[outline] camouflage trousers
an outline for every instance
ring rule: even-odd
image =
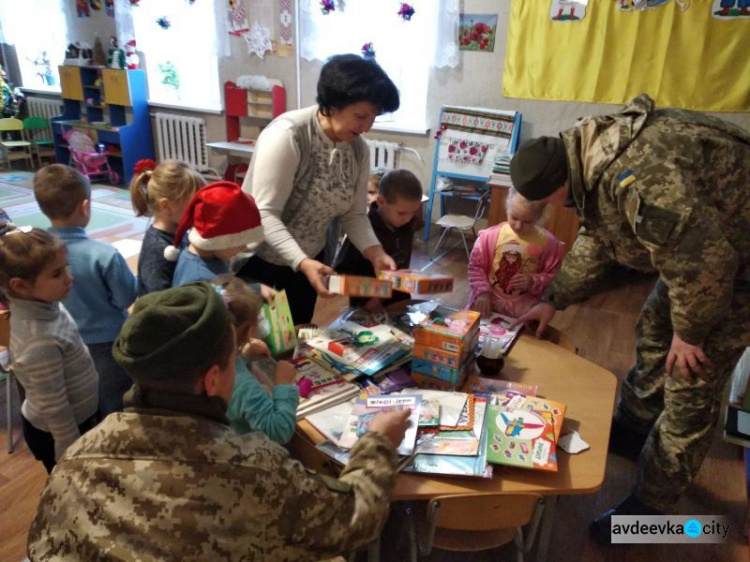
[[[649,434],[640,456],[634,492],[639,499],[651,507],[669,512],[697,473],[710,446],[719,415],[724,387],[745,347],[750,345],[750,283],[736,282],[730,313],[706,338],[703,349],[711,363],[702,376],[689,381],[675,376],[667,376],[665,366],[673,335],[668,289],[659,279],[643,307],[637,326],[637,362],[627,374],[622,384],[615,414],[617,421],[636,432]]]

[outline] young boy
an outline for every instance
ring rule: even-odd
[[[417,215],[421,208],[422,187],[416,176],[408,170],[400,169],[388,172],[380,179],[377,200],[370,205],[368,215],[374,231],[385,252],[395,260],[398,269],[408,268],[410,264],[413,242],[417,221]],[[343,243],[334,262],[334,269],[337,273],[372,277],[377,276],[370,261],[365,258],[347,238]],[[386,306],[391,303],[410,298],[407,293],[396,292],[392,298],[384,300],[379,299],[353,298],[349,300],[352,306],[365,306],[369,311]]]
[[[199,282],[148,294],[137,301],[115,344],[114,354],[136,383],[126,397],[126,412],[108,418],[68,449],[48,481],[28,536],[28,554],[33,561],[63,557],[67,560],[291,560],[303,562],[328,559],[371,542],[380,532],[389,510],[389,500],[396,481],[397,447],[408,426],[408,411],[379,413],[351,450],[350,460],[338,480],[310,472],[283,448],[258,431],[239,436],[229,427],[225,412],[232,393],[235,374],[236,340],[223,299],[209,283]]]
[[[39,170],[34,177],[34,195],[42,211],[52,223],[51,232],[63,240],[68,250],[69,268],[75,280],[70,294],[63,302],[76,323],[84,343],[88,346],[99,377],[99,410],[102,417],[122,409],[122,396],[133,383],[112,357],[112,346],[127,316],[127,309],[135,301],[137,294],[136,280],[123,257],[110,245],[90,239],[84,231],[91,218],[91,189],[88,179],[69,166],[54,163]]]
[[[231,182],[221,181],[206,185],[197,191],[184,211],[182,219],[174,237],[173,246],[169,246],[165,251],[165,257],[172,261],[177,260],[172,286],[176,286],[195,281],[208,281],[219,275],[230,273],[230,260],[250,244],[257,244],[263,240],[263,231],[259,212],[252,197],[243,192],[238,185]],[[251,287],[268,301],[275,293],[269,286],[250,282]],[[188,248],[182,251],[176,250],[188,230]]]

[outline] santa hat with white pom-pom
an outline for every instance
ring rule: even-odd
[[[177,261],[180,252],[178,248],[187,230],[191,229],[188,235],[189,242],[198,248],[206,251],[221,250],[257,243],[263,241],[263,231],[259,212],[253,198],[242,191],[238,185],[231,182],[221,181],[206,185],[195,193],[184,213],[171,245],[164,249],[164,257],[170,261]]]

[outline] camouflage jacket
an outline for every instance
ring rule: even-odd
[[[668,287],[672,306],[671,315],[674,329],[686,342],[699,344],[728,311],[736,278],[747,278],[750,249],[750,133],[725,121],[695,112],[672,109],[654,109],[653,101],[644,94],[633,100],[618,114],[585,118],[575,127],[562,133],[570,168],[569,185],[583,228],[545,297],[560,309],[587,298],[610,264],[618,263],[640,270],[656,269]]]
[[[366,433],[351,450],[351,460],[338,480],[309,472],[283,448],[257,432],[239,436],[225,424],[224,412],[203,397],[180,396],[182,412],[176,411],[152,394],[149,406],[111,415],[68,449],[49,478],[29,533],[28,548],[30,560],[191,560],[302,561],[329,558],[368,543],[377,536],[387,516],[390,496],[395,482],[396,450],[384,436]]]

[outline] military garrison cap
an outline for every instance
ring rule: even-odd
[[[513,185],[518,192],[529,200],[534,201],[543,199],[551,195],[566,182],[568,174],[568,168],[564,143],[560,138],[550,137],[541,137],[524,142],[514,155],[510,164],[510,172]]]

